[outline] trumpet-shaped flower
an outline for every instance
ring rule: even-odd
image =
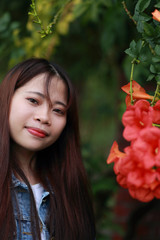
[[[126,110],[122,117],[122,122],[125,128],[123,134],[124,138],[129,141],[133,140],[137,138],[139,134],[142,129],[147,127],[152,126],[152,114],[153,108],[151,107],[150,106],[149,102],[145,100],[140,100],[136,102],[135,105],[129,106]]]
[[[156,8],[153,13],[152,11],[153,19],[160,22],[160,10],[159,12]]]
[[[114,162],[114,171],[117,176],[117,181],[123,188],[128,188],[129,192],[132,197],[144,202],[150,201],[155,197],[160,199],[160,128],[151,127],[149,128],[145,128],[141,130],[139,135],[136,140],[132,141],[130,146],[129,146],[124,149],[124,153],[119,151],[117,143],[115,141],[111,149],[111,152],[107,160],[107,164],[108,163]]]
[[[110,153],[107,159],[107,163],[109,164],[110,163],[118,161],[117,160],[125,155],[124,153],[119,151],[118,145],[116,141],[115,140],[111,148]]]
[[[154,97],[146,93],[145,89],[140,86],[137,82],[133,80],[132,83],[132,88],[133,92],[132,94],[134,102],[135,102],[140,99],[145,99],[150,100],[154,99],[152,98]],[[131,104],[130,88],[130,83],[127,84],[120,88],[123,90],[123,91],[127,93],[126,100],[126,106],[130,106]]]
[[[119,165],[120,159],[124,157],[125,155],[125,153],[119,151],[118,145],[116,141],[115,140],[111,148],[110,153],[107,159],[107,163],[109,164],[113,162],[115,163],[114,165],[114,169],[115,173],[118,173],[119,171]]]

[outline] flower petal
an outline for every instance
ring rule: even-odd
[[[125,156],[125,153],[119,151],[118,145],[116,141],[115,140],[111,148],[110,153],[106,161],[108,164],[109,164],[116,161],[120,158]]]
[[[153,98],[154,97],[146,93],[145,89],[140,86],[137,82],[133,80],[132,82],[132,86],[133,94],[132,92],[133,100],[140,99],[145,99],[152,100]],[[130,96],[130,83],[127,84],[121,87],[121,89],[125,92]],[[129,106],[130,105],[129,100],[130,102],[131,98],[127,97],[125,101],[126,101],[126,106]]]
[[[151,201],[154,197],[154,196],[153,192],[148,189],[142,188],[129,188],[129,192],[132,197],[139,200],[143,202],[147,202]]]
[[[160,22],[160,10],[159,12],[156,8],[153,13],[152,11],[153,19]]]
[[[123,188],[127,188],[126,176],[119,174],[117,176],[117,181]]]
[[[137,82],[133,80],[132,83],[132,88],[134,92],[138,91],[143,92],[145,92],[145,89],[140,86]],[[130,83],[127,84],[121,87],[121,89],[129,95],[130,93]]]
[[[129,172],[127,179],[127,183],[136,186],[134,187],[138,187],[142,186],[143,182],[144,182],[143,179],[143,172],[139,170],[135,169],[135,171]]]

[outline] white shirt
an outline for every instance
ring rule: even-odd
[[[39,211],[39,207],[41,202],[40,202],[42,198],[42,193],[43,195],[44,190],[43,186],[39,183],[37,184],[31,185],[31,186],[35,200],[37,211]],[[46,240],[45,234],[42,228],[41,235],[41,240]]]

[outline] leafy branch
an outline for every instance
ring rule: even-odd
[[[58,18],[61,14],[63,11],[65,7],[71,0],[66,1],[66,2],[59,10],[56,14],[53,19],[54,20],[50,22],[46,27],[46,29],[44,26],[41,19],[40,18],[36,8],[35,0],[31,0],[32,3],[30,5],[31,9],[32,10],[28,12],[28,16],[29,15],[33,16],[33,22],[39,25],[41,30],[39,32],[41,36],[41,38],[44,38],[53,33],[53,28],[56,23]]]
[[[131,98],[131,104],[133,104],[132,91],[132,85],[134,66],[135,64],[139,63],[143,64],[149,69],[150,73],[148,74],[148,78],[145,80],[149,81],[153,79],[155,79],[157,83],[157,89],[156,87],[154,98],[151,104],[154,105],[158,98],[159,100],[160,98],[160,12],[156,9],[157,19],[151,16],[156,14],[152,13],[154,12],[148,14],[148,7],[152,7],[154,10],[156,6],[160,8],[160,4],[156,4],[154,7],[151,0],[138,0],[135,6],[134,14],[133,17],[127,8],[127,7],[124,0],[122,4],[126,12],[129,17],[134,23],[136,26],[137,30],[139,34],[138,35],[139,39],[137,41],[133,40],[131,41],[130,46],[129,48],[125,50],[125,54],[126,53],[133,59],[131,63],[132,65],[131,69],[130,84],[131,90],[130,88]]]

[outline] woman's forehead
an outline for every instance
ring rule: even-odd
[[[55,97],[60,98],[67,104],[68,92],[68,90],[65,82],[60,78],[57,75],[48,77],[47,74],[41,74],[33,78],[21,87],[17,89],[17,92],[24,92],[29,93],[36,94],[42,97],[43,96],[49,100],[51,103]]]
[[[41,74],[40,74],[34,77],[21,86],[20,88],[31,88],[33,87],[39,89],[47,89],[45,88],[52,89],[52,91],[55,87],[55,89],[60,86],[66,86],[66,84],[59,76],[55,75],[56,76],[49,75],[45,73]]]

